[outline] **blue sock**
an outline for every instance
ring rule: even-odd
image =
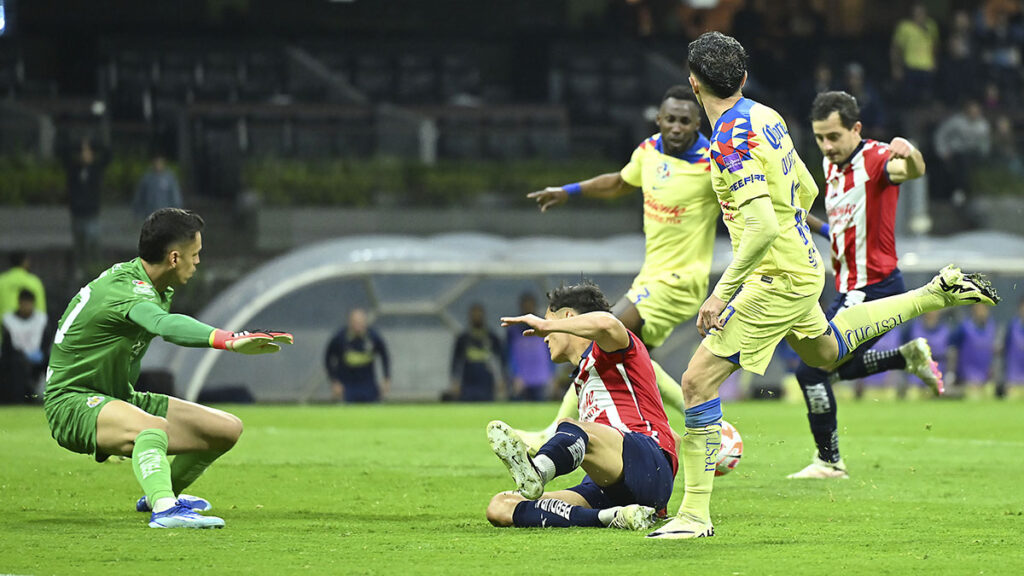
[[[557,476],[568,474],[580,466],[583,462],[589,437],[585,431],[577,425],[567,422],[558,424],[555,434],[540,448],[533,462],[544,477],[545,482]]]
[[[723,416],[720,398],[717,397],[702,404],[689,408],[685,410],[685,426],[688,428],[699,428],[720,422]]]
[[[599,510],[571,505],[563,501],[554,499],[543,499],[534,501],[524,501],[517,504],[513,514],[513,525],[517,527],[605,527],[599,517]]]

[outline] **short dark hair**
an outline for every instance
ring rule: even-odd
[[[201,217],[193,212],[177,208],[163,208],[154,212],[147,217],[142,227],[138,247],[139,256],[148,263],[157,263],[163,260],[172,245],[191,241],[203,228],[205,224]]]
[[[9,257],[9,263],[10,267],[19,267],[23,265],[28,257],[27,252],[20,250],[10,252]]]
[[[705,87],[715,96],[722,98],[730,97],[740,89],[747,69],[747,53],[741,44],[734,38],[718,32],[706,32],[689,44],[688,67],[701,83]]]
[[[811,108],[811,121],[821,121],[825,120],[834,112],[838,113],[842,126],[847,129],[851,129],[860,119],[860,111],[855,97],[844,91],[830,91],[817,94]]]
[[[34,293],[28,289],[22,288],[18,294],[18,302],[27,301],[36,302],[36,297]]]
[[[549,303],[548,308],[552,311],[556,311],[562,308],[568,307],[580,314],[597,311],[610,312],[611,305],[597,284],[585,278],[579,284],[571,285],[564,284],[546,294]]]
[[[661,101],[663,103],[670,98],[681,100],[690,101],[697,105],[697,100],[691,88],[681,84],[670,86],[665,92]]]

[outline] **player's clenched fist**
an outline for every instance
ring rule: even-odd
[[[217,329],[211,335],[211,346],[216,349],[222,349],[250,355],[272,353],[279,351],[282,344],[292,344],[294,339],[292,334],[285,332],[269,330],[256,330],[233,332]]]

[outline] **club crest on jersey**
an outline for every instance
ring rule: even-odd
[[[661,180],[665,180],[671,176],[670,168],[667,162],[663,162],[657,167],[656,174],[657,178]]]
[[[151,296],[154,295],[153,287],[148,283],[144,281],[140,280],[133,280],[132,282],[134,286],[133,291],[134,293],[142,295],[147,295]]]
[[[86,403],[89,408],[93,408],[97,406],[102,403],[105,398],[102,396],[88,396]]]

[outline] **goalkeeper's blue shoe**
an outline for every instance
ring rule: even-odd
[[[211,503],[207,500],[200,497],[184,494],[180,494],[177,499],[179,505],[189,508],[198,512],[205,512],[212,509]],[[152,512],[152,508],[149,504],[146,496],[142,496],[137,502],[136,507],[137,512]]]
[[[225,524],[222,518],[211,516],[204,516],[185,506],[178,505],[159,513],[154,512],[151,516],[149,527],[154,528],[223,528]]]

